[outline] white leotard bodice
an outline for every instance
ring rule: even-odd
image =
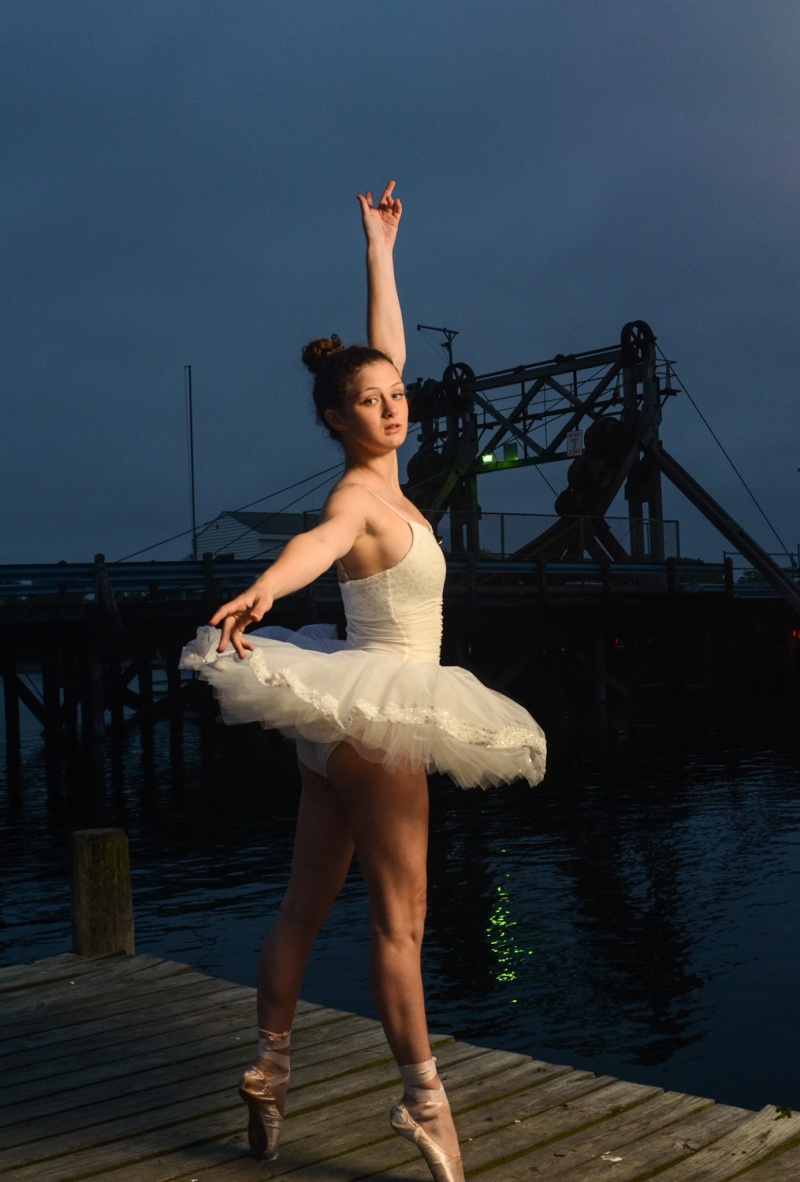
[[[442,598],[445,575],[445,561],[434,535],[428,527],[406,517],[382,498],[377,497],[410,526],[412,538],[408,552],[394,567],[361,579],[348,579],[340,584],[347,623],[347,647],[390,654],[401,659],[439,663],[442,634]]]
[[[423,523],[411,519],[384,501],[408,525],[411,535],[409,550],[395,566],[366,577],[342,580],[341,589],[347,621],[347,641],[339,639],[335,625],[315,624],[293,631],[275,626],[260,628],[248,634],[253,650],[241,660],[231,644],[219,654],[220,630],[204,626],[182,652],[181,668],[194,670],[213,686],[226,724],[257,722],[303,744],[302,752],[347,742],[363,757],[393,772],[413,770],[447,773],[459,786],[490,786],[523,778],[533,785],[544,775],[546,744],[541,728],[522,706],[482,684],[463,667],[439,664],[445,560],[433,534]],[[324,757],[316,770],[324,776],[327,766]]]

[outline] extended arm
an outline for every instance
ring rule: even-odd
[[[315,528],[292,538],[269,568],[243,593],[220,607],[210,620],[211,625],[221,626],[222,635],[218,647],[218,652],[223,652],[230,641],[241,658],[253,645],[242,635],[249,624],[260,621],[277,599],[303,588],[327,571],[336,559],[344,556],[352,547],[364,521],[352,498],[340,492],[335,495],[335,510],[328,511],[323,521]]]
[[[392,360],[401,374],[405,363],[406,351],[402,314],[394,275],[393,250],[402,211],[401,201],[392,196],[395,182],[389,181],[377,206],[373,204],[372,190],[358,197],[361,206],[363,226],[367,242],[367,324],[369,345],[387,354]]]

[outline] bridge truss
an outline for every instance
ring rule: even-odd
[[[420,381],[409,387],[411,419],[420,425],[419,447],[408,463],[407,495],[425,512],[449,509],[451,552],[455,554],[479,550],[478,476],[499,470],[569,461],[566,486],[554,500],[559,521],[521,547],[515,558],[584,558],[617,562],[665,559],[661,476],[666,476],[739,552],[800,612],[799,586],[665,449],[659,433],[665,401],[674,394],[670,363],[657,355],[655,335],[643,320],[624,325],[618,345],[567,355],[560,354],[548,361],[477,375],[465,363],[449,363],[441,380]],[[619,491],[624,489],[630,522],[630,548],[626,550],[608,527],[606,516]]]

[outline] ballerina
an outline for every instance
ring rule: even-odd
[[[367,244],[368,344],[344,347],[337,336],[306,345],[302,357],[313,374],[317,417],[344,449],[344,473],[329,493],[317,527],[294,538],[248,590],[223,605],[183,652],[181,667],[194,669],[213,686],[226,724],[255,720],[295,740],[302,785],[292,866],[286,893],[260,957],[257,1002],[259,1040],[254,1064],[243,1075],[239,1091],[249,1110],[248,1138],[255,1155],[275,1157],[287,1102],[292,1024],[307,959],[357,852],[370,907],[370,982],[375,1005],[404,1085],[403,1097],[390,1111],[391,1126],[420,1150],[436,1182],[462,1182],[464,1176],[456,1129],[430,1047],[421,972],[421,948],[426,908],[429,770],[445,772],[463,787],[493,785],[523,778],[533,785],[544,775],[545,741],[540,727],[520,705],[486,687],[464,669],[439,665],[445,561],[429,524],[400,488],[397,454],[408,429],[408,409],[402,375],[406,349],[392,253],[402,210],[391,180],[376,205],[370,190],[358,197]],[[337,563],[347,623],[347,641],[338,640],[335,629],[313,624],[294,633],[278,627],[244,630],[261,621],[275,600],[309,584]]]

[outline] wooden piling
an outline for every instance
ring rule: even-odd
[[[61,718],[61,691],[60,684],[61,664],[59,648],[54,638],[48,643],[43,646],[41,659],[43,708],[45,721],[44,728],[47,737],[51,738],[59,733]]]
[[[70,839],[70,880],[74,953],[89,956],[117,954],[134,955],[134,929],[131,892],[129,846],[127,836],[122,829],[87,829],[73,832]]]
[[[83,671],[84,685],[81,710],[82,731],[84,740],[88,742],[102,740],[105,736],[105,714],[103,662],[99,636],[94,636],[92,643],[88,644],[83,654]]]
[[[3,659],[2,668],[4,703],[4,713],[7,755],[14,758],[19,758],[21,736],[19,708],[19,696],[17,692],[17,674],[16,663],[12,655],[8,655]]]
[[[594,677],[594,696],[597,703],[604,704],[607,699],[607,690],[605,648],[605,637],[603,627],[598,624],[593,630],[593,657],[592,666]]]

